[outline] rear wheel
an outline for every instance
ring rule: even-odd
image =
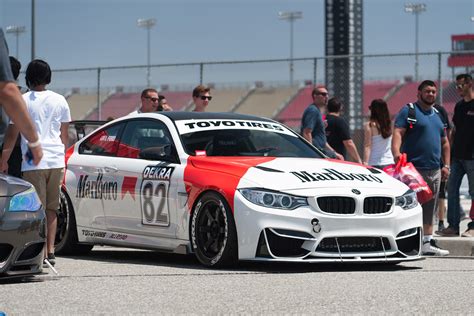
[[[70,202],[66,194],[61,189],[60,196],[60,206],[57,215],[57,228],[55,242],[55,254],[72,255],[85,254],[91,251],[94,245],[83,245],[78,243],[76,222],[74,212]]]
[[[191,239],[193,248],[197,258],[204,265],[210,267],[221,267],[235,264],[238,259],[237,235],[233,216],[227,203],[223,197],[214,192],[208,192],[200,197],[194,208],[191,221]]]

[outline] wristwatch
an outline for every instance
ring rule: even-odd
[[[450,166],[448,165],[444,165],[443,168],[447,168],[450,172]]]

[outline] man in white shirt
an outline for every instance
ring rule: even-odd
[[[159,103],[160,99],[157,90],[152,88],[148,88],[144,90],[143,90],[141,94],[141,104],[140,108],[130,113],[130,114],[145,113],[154,112],[158,110]]]
[[[64,175],[66,146],[68,141],[68,129],[71,118],[69,107],[65,97],[45,88],[51,81],[51,70],[48,64],[42,60],[33,60],[27,67],[25,79],[30,91],[22,95],[37,132],[43,149],[43,158],[38,165],[34,165],[29,158],[30,150],[23,136],[21,145],[24,158],[22,165],[23,179],[33,184],[46,211],[47,229],[46,255],[51,265],[55,264],[54,246],[55,240],[57,221],[56,213],[59,207],[59,198],[60,188]],[[2,171],[6,168],[10,152],[8,150],[12,148],[18,135],[18,127],[11,123],[8,128],[14,131],[5,135],[9,135],[5,142],[2,157]]]

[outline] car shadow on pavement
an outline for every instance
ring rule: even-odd
[[[84,260],[102,262],[112,262],[116,264],[127,264],[170,267],[175,268],[182,268],[198,270],[215,270],[216,272],[223,271],[240,273],[244,272],[261,273],[281,273],[332,272],[383,271],[404,271],[422,269],[418,266],[407,266],[402,263],[398,264],[388,263],[342,263],[338,262],[328,263],[306,263],[294,262],[296,263],[243,261],[239,262],[234,266],[217,269],[213,268],[208,268],[200,264],[194,255],[186,255],[146,250],[128,249],[101,247],[95,247],[89,254],[78,256],[70,256],[64,257],[80,260]]]
[[[43,270],[43,273],[35,275],[21,276],[14,276],[0,277],[0,285],[14,284],[25,283],[34,283],[48,281],[55,280],[59,279],[57,277],[47,273],[46,270]]]
[[[404,271],[421,269],[421,267],[415,266],[406,266],[402,263],[398,264],[384,263],[344,263],[340,262],[322,263],[303,263],[263,262],[241,262],[239,265],[241,269],[249,271],[259,271],[269,273],[300,273],[335,272],[348,272],[387,271]]]

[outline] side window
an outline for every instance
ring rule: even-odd
[[[151,148],[164,147],[167,145],[169,149],[173,148],[172,139],[168,129],[164,123],[154,120],[132,120],[127,123],[119,147],[117,157],[140,158],[140,153]]]
[[[90,136],[86,141],[82,143],[79,149],[79,154],[85,154],[107,156],[116,156],[117,151],[119,146],[119,140],[120,134],[124,126],[123,122],[122,124],[117,124],[101,130]]]

